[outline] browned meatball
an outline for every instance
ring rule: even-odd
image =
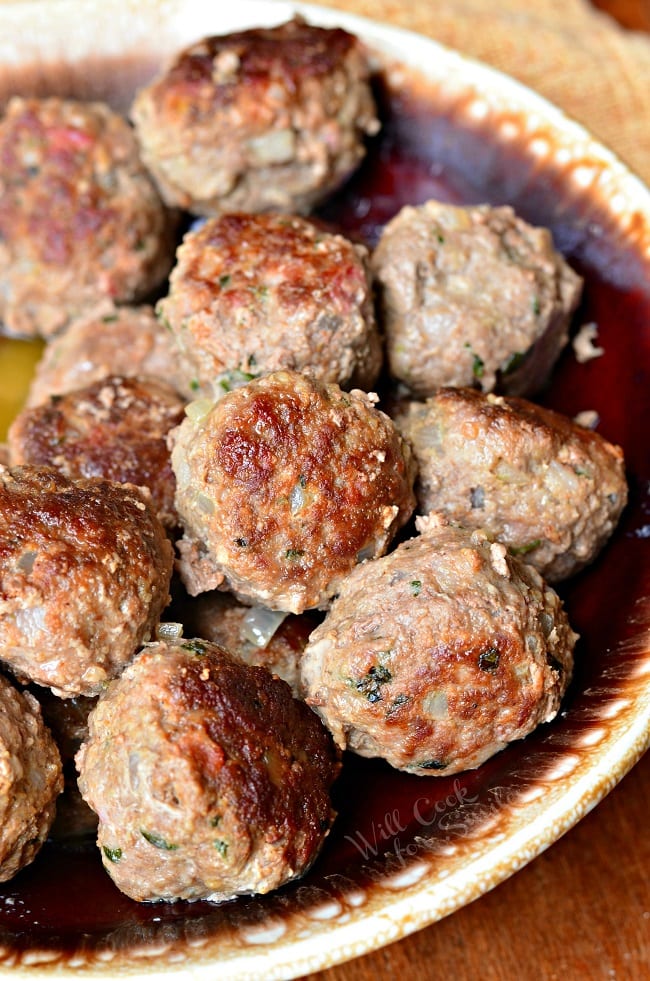
[[[51,466],[71,478],[101,477],[117,482],[147,487],[158,515],[165,526],[172,528],[178,524],[174,506],[175,481],[166,440],[168,432],[179,424],[184,414],[184,402],[168,384],[154,380],[108,376],[82,389],[54,396],[41,405],[23,410],[12,423],[8,435],[11,465]]]
[[[377,379],[382,361],[381,343],[376,328],[366,249],[339,236],[321,231],[308,220],[292,216],[232,214],[208,220],[201,228],[186,235],[170,278],[170,293],[156,307],[163,321],[173,333],[190,369],[189,382],[196,380],[204,394],[218,394],[262,373],[283,368],[302,370],[308,367],[317,378],[346,387],[371,388]]]
[[[171,461],[177,478],[176,506],[186,533],[180,543],[180,572],[191,595],[227,584],[242,600],[293,613],[325,606],[355,563],[384,553],[394,534],[412,513],[414,472],[410,450],[389,418],[375,408],[370,397],[358,390],[345,395],[337,385],[325,385],[297,372],[274,372],[226,395],[219,402],[200,401],[189,406],[189,416],[176,431]]]
[[[413,402],[395,421],[413,447],[418,464],[416,491],[421,512],[440,512],[465,527],[483,529],[490,538],[505,543],[510,550],[535,566],[550,582],[569,577],[594,559],[614,529],[627,500],[623,453],[597,433],[578,425],[562,415],[521,399],[484,395],[471,389],[443,389],[424,403]]]
[[[60,754],[63,767],[63,791],[57,800],[56,815],[50,831],[50,837],[54,840],[72,841],[96,833],[97,816],[84,801],[79,792],[74,758],[88,732],[88,716],[96,704],[98,698],[81,696],[70,698],[60,698],[46,688],[34,685],[32,693],[40,705],[44,721],[52,736]]]
[[[390,373],[419,397],[427,397],[444,385],[480,387],[484,391],[500,390],[515,395],[532,394],[542,386],[568,338],[568,324],[581,295],[582,281],[554,249],[550,231],[527,224],[507,206],[494,208],[484,205],[464,208],[431,201],[416,207],[406,206],[386,225],[373,256],[372,264],[380,296]]]
[[[258,606],[251,607],[240,603],[229,593],[213,591],[188,600],[183,606],[181,614],[184,630],[187,635],[205,638],[229,650],[234,656],[248,664],[263,666],[289,684],[295,696],[300,697],[300,663],[303,651],[311,632],[316,624],[313,618],[305,614],[298,616],[270,610]]]
[[[15,98],[10,101],[0,125],[0,323],[6,332],[17,335],[49,337],[103,297],[128,302],[144,297],[165,278],[173,258],[173,224],[139,158],[135,138],[127,122],[102,103],[87,103],[51,98],[42,100]]]
[[[0,674],[0,882],[6,881],[34,859],[47,837],[55,816],[56,799],[63,787],[61,761],[55,744],[42,719],[38,702],[30,693],[17,690]]]
[[[137,488],[97,479],[72,481],[50,468],[19,467],[12,470],[0,467],[0,579],[2,583],[2,602],[0,606],[0,659],[21,677],[52,688],[59,696],[90,695],[99,693],[107,680],[117,674],[138,648],[151,634],[167,601],[173,558],[172,547],[148,499]]]
[[[127,377],[150,376],[166,382],[186,395],[191,395],[191,390],[183,390],[179,375],[180,353],[169,331],[164,329],[150,305],[116,307],[109,301],[103,301],[87,314],[73,321],[64,331],[48,342],[34,374],[26,404],[32,406],[45,402],[53,395],[59,395],[85,387],[109,375]]]
[[[303,655],[302,676],[307,698],[331,730],[338,745],[368,757],[380,756],[396,767],[423,776],[446,775],[474,767],[555,715],[571,674],[574,637],[558,597],[533,568],[508,555],[504,546],[462,529],[441,525],[399,546],[391,554],[352,571],[322,624],[315,630]]]
[[[154,644],[145,649],[109,688],[90,717],[90,733],[77,758],[81,793],[100,817],[98,841],[105,867],[120,889],[137,901],[168,899],[228,899],[239,893],[265,893],[304,873],[316,857],[334,817],[328,791],[338,772],[338,759],[330,737],[313,712],[292,697],[287,685],[261,668],[244,665],[218,646],[202,640]]]
[[[364,155],[364,137],[379,130],[370,84],[366,54],[357,38],[343,30],[314,27],[297,18],[285,24],[203,39],[180,54],[166,72],[137,94],[131,113],[144,159],[167,202],[204,215],[227,211],[251,211],[278,210],[303,213],[341,184],[356,167]]]

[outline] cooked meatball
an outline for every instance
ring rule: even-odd
[[[175,481],[166,440],[168,432],[179,424],[184,414],[184,401],[167,384],[155,380],[108,376],[80,390],[53,396],[42,405],[24,409],[13,422],[8,433],[11,465],[51,466],[71,478],[103,477],[108,480],[147,487],[158,515],[165,526],[171,528],[177,525],[174,503]]]
[[[97,816],[84,801],[79,793],[74,758],[88,734],[88,715],[96,704],[97,698],[86,697],[60,698],[44,687],[33,686],[33,695],[40,704],[44,721],[52,736],[60,754],[63,767],[63,791],[57,801],[56,816],[49,833],[53,841],[76,841],[96,832]]]
[[[298,616],[241,604],[230,594],[213,590],[189,600],[184,604],[181,612],[184,631],[187,635],[205,638],[227,649],[240,660],[252,665],[263,666],[289,684],[295,696],[300,697],[300,660],[310,634],[316,625],[314,620],[306,614]]]
[[[38,703],[30,693],[17,691],[4,677],[0,676],[0,882],[8,880],[33,860],[45,841],[55,816],[56,799],[63,787],[61,763],[58,751],[50,733],[44,725]]]
[[[265,893],[304,873],[315,858],[334,819],[329,793],[339,766],[334,744],[314,713],[291,696],[290,687],[261,668],[244,665],[216,645],[197,640],[154,644],[144,649],[105,694],[90,717],[90,734],[77,757],[81,793],[99,816],[98,842],[106,869],[122,891],[137,901],[205,898],[222,901],[243,893]]]
[[[143,158],[168,204],[181,206],[195,213],[208,215],[226,211],[256,211],[275,210],[304,213],[337,187],[350,175],[365,154],[364,137],[379,130],[369,79],[369,69],[365,51],[357,38],[343,30],[320,28],[296,19],[282,25],[205,38],[181,53],[161,76],[137,94],[131,111]]]
[[[339,236],[321,231],[308,220],[293,216],[232,214],[208,220],[202,227],[186,235],[170,278],[169,295],[158,303],[158,312],[175,337],[191,372],[188,383],[195,379],[203,392],[215,395],[259,374],[284,368],[299,370],[309,368],[317,378],[346,387],[372,388],[378,376],[382,359],[381,344],[375,323],[366,249]]]
[[[0,579],[3,588],[0,609],[0,661],[4,661],[19,677],[52,688],[58,695],[67,696],[99,694],[108,679],[118,673],[152,632],[167,601],[173,561],[173,550],[147,496],[134,487],[97,479],[72,481],[51,468],[21,467],[12,469],[0,468]]]
[[[337,385],[325,385],[297,372],[277,372],[246,384],[215,403],[204,400],[190,405],[189,416],[173,434],[172,464],[177,478],[176,506],[184,529],[179,570],[189,592],[194,595],[227,584],[241,600],[296,614],[309,608],[325,606],[355,563],[383,554],[394,535],[412,513],[414,471],[410,450],[389,418],[375,408],[371,398],[358,390],[345,395]]]
[[[549,230],[531,226],[518,217],[510,207],[479,206],[463,208],[430,201],[416,207],[404,207],[385,227],[372,259],[386,339],[387,357],[391,374],[404,383],[418,397],[427,397],[444,385],[480,387],[484,391],[498,390],[515,395],[533,394],[543,385],[568,338],[568,325],[581,295],[582,281],[555,250]]]
[[[504,546],[457,527],[434,526],[432,521],[426,533],[397,547],[390,555],[356,568],[341,585],[340,594],[322,623],[313,633],[302,659],[302,677],[308,703],[320,714],[339,745],[367,757],[382,757],[395,767],[423,776],[447,775],[474,767],[555,715],[571,674],[574,637],[555,591],[545,584],[535,569],[508,555]]]
[[[469,528],[479,528],[536,567],[548,581],[557,581],[572,575],[594,559],[614,529],[628,497],[622,450],[595,432],[580,426],[563,415],[521,399],[486,395],[472,390],[445,388],[423,403],[414,401],[395,421],[412,445],[418,465],[416,493],[421,512],[442,512],[448,519]]]
[[[51,98],[41,100],[15,97],[10,101],[0,124],[0,322],[8,334],[50,337],[104,296],[127,303],[146,296],[167,274],[173,258],[173,224],[140,160],[134,135],[127,122],[102,103],[87,103]]]
[[[103,301],[90,312],[72,322],[65,330],[47,343],[34,374],[26,404],[32,406],[45,402],[53,395],[60,395],[84,387],[109,375],[119,375],[126,377],[150,376],[166,382],[176,388],[184,395],[191,396],[191,390],[184,390],[180,379],[179,363],[180,353],[169,331],[164,330],[150,305],[116,307],[109,301]]]

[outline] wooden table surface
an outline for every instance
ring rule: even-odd
[[[650,978],[650,753],[646,754],[606,799],[566,835],[525,868],[480,899],[443,920],[381,950],[310,977],[310,981],[367,981],[392,977],[407,981],[471,981],[643,981]],[[650,32],[650,0],[594,0],[594,5],[612,14],[626,27]]]

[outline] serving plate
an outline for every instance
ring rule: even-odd
[[[334,795],[339,817],[321,856],[307,877],[265,897],[250,897],[215,907],[205,903],[139,905],[120,895],[104,872],[93,844],[81,839],[50,841],[32,865],[0,888],[0,978],[90,977],[95,978],[291,978],[349,959],[394,940],[444,916],[487,891],[536,856],[591,809],[630,768],[650,743],[650,464],[645,423],[650,413],[650,193],[616,158],[558,110],[512,80],[421,37],[338,12],[301,4],[240,0],[230,8],[197,0],[116,0],[39,2],[0,6],[0,104],[13,92],[100,97],[125,110],[135,89],[171,54],[202,35],[282,22],[298,12],[314,23],[343,26],[363,37],[373,53],[384,126],[358,176],[322,210],[322,216],[373,244],[383,223],[402,205],[435,196],[451,201],[510,203],[527,220],[551,227],[559,246],[586,277],[585,299],[577,322],[596,322],[604,355],[582,364],[566,351],[542,401],[572,416],[586,410],[597,414],[599,432],[625,449],[631,498],[617,533],[595,565],[561,588],[573,626],[580,634],[575,675],[560,717],[474,771],[447,778],[420,778],[399,773],[380,762],[348,758]],[[0,345],[5,373],[10,348]]]

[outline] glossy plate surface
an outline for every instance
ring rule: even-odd
[[[363,36],[374,53],[384,126],[359,174],[321,213],[372,244],[382,224],[403,204],[438,197],[451,201],[509,203],[526,219],[552,228],[558,245],[586,277],[585,300],[576,322],[597,322],[604,356],[580,365],[567,350],[542,401],[570,415],[589,409],[598,413],[600,433],[625,448],[631,499],[615,536],[595,565],[561,589],[573,626],[580,634],[575,677],[559,718],[474,771],[451,778],[425,779],[398,773],[379,762],[348,758],[334,798],[340,816],[320,858],[307,877],[273,894],[214,907],[204,903],[138,905],[119,893],[105,874],[93,845],[83,842],[49,843],[31,867],[0,887],[0,978],[56,977],[291,978],[362,954],[442,917],[490,889],[553,842],[601,799],[635,762],[650,742],[650,458],[646,428],[650,412],[650,193],[611,154],[553,107],[511,80],[424,39],[334,11],[281,2],[240,2],[227,5],[182,0],[89,3],[62,1],[0,6],[0,103],[12,92],[100,97],[126,109],[134,91],[171,53],[205,34],[284,21],[298,10],[314,23],[343,26]],[[8,356],[0,341],[0,379]]]

